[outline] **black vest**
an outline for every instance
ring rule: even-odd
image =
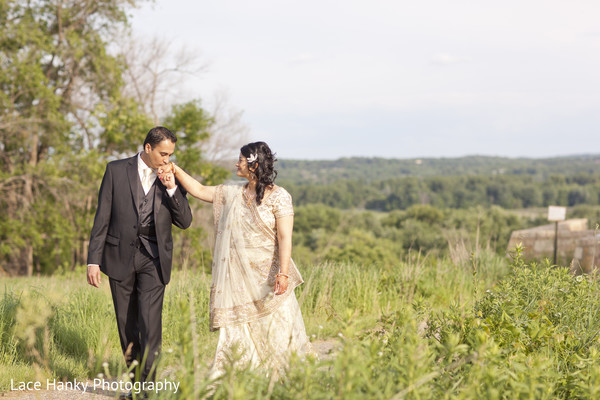
[[[159,255],[155,229],[154,214],[154,202],[156,187],[156,179],[155,181],[146,195],[144,194],[144,190],[140,180],[137,180],[139,187],[137,191],[138,195],[136,200],[138,211],[138,237],[141,243],[153,258],[157,258]]]

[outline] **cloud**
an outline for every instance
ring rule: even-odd
[[[445,53],[438,53],[433,55],[430,61],[432,64],[444,66],[449,65],[455,64],[463,62],[468,61],[466,58],[457,56],[451,54]]]
[[[311,62],[315,60],[315,58],[313,54],[309,53],[300,53],[288,60],[289,64],[303,64]]]

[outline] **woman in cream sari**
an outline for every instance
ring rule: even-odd
[[[236,346],[242,352],[241,365],[261,366],[280,374],[284,370],[292,352],[302,356],[313,352],[305,330],[304,323],[293,289],[304,281],[291,258],[293,219],[292,198],[286,190],[274,184],[276,173],[273,167],[275,159],[267,144],[262,141],[242,146],[237,166],[237,176],[247,179],[247,183],[228,183],[217,186],[204,186],[177,166],[173,165],[172,172],[161,173],[160,179],[174,179],[173,174],[191,196],[213,204],[215,232],[215,244],[212,268],[212,281],[210,295],[210,329],[220,331],[216,354],[210,376],[216,378],[221,374],[229,355]]]

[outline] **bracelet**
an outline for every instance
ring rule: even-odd
[[[174,176],[175,174],[176,176],[175,164],[172,162],[170,162],[170,169]]]
[[[289,275],[287,274],[282,273],[278,273],[276,276],[276,277],[283,276],[284,276],[289,279]]]

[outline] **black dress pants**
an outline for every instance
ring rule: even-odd
[[[139,377],[137,372],[135,380],[146,381],[154,381],[156,374],[156,366],[152,367],[161,348],[162,334],[162,311],[165,286],[162,282],[160,276],[160,263],[158,258],[152,258],[143,245],[137,247],[133,258],[134,270],[129,276],[120,281],[110,278],[110,286],[115,310],[120,341],[127,366],[130,367],[132,362],[136,359],[140,364]],[[145,356],[145,364],[141,365]]]

